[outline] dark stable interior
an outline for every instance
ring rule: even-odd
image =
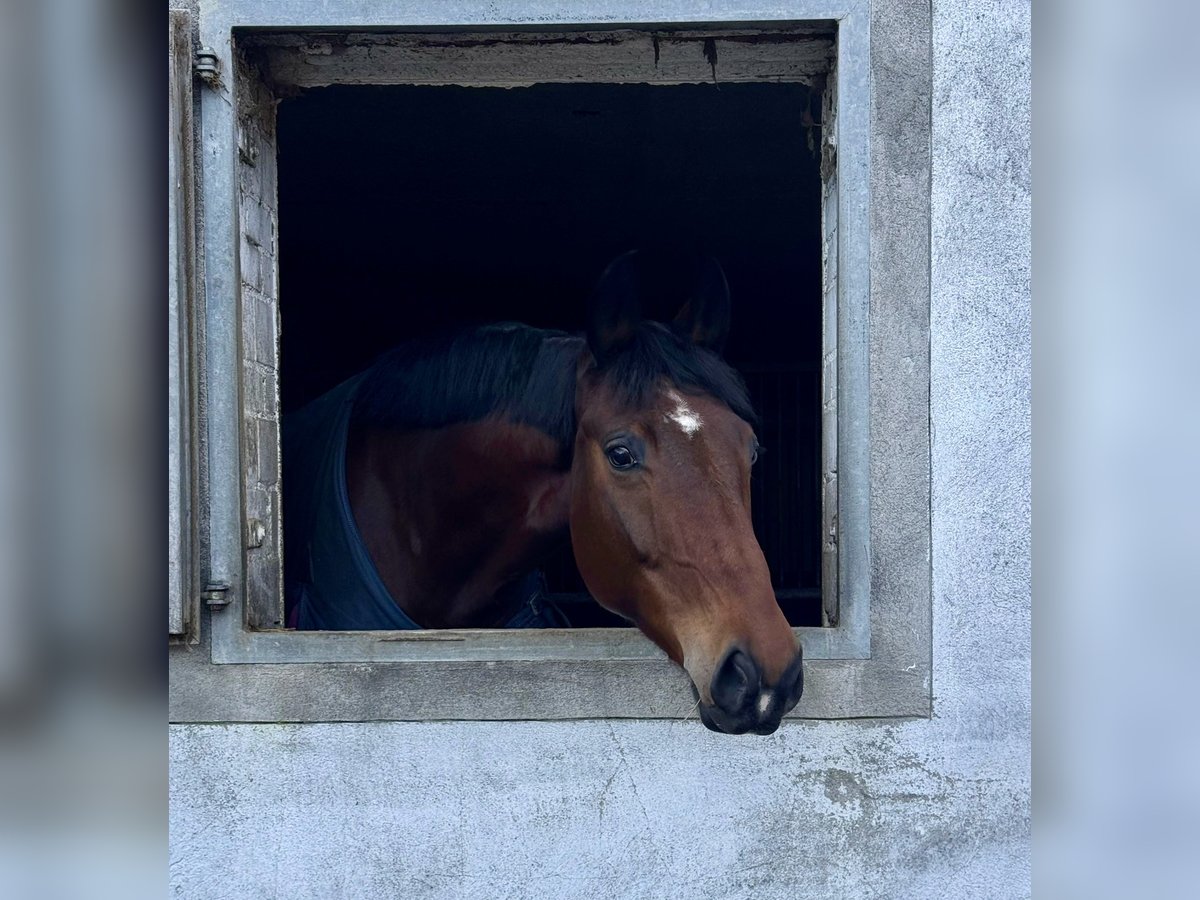
[[[406,338],[459,325],[509,320],[579,332],[590,287],[613,257],[636,247],[661,262],[643,313],[669,320],[685,300],[689,284],[678,276],[706,254],[717,258],[728,275],[734,316],[725,357],[744,374],[761,421],[757,434],[765,450],[753,472],[753,519],[782,607],[793,625],[820,625],[820,432],[821,274],[819,140],[819,98],[805,85],[760,83],[680,86],[575,84],[508,89],[441,86],[329,87],[282,100],[278,109],[282,403],[285,415],[369,365],[379,353]],[[543,570],[575,626],[625,625],[587,599],[567,545]]]

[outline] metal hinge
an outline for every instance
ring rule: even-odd
[[[201,47],[196,51],[193,65],[195,73],[208,85],[213,88],[220,86],[220,66],[218,54],[211,47]]]
[[[201,598],[208,607],[216,609],[224,608],[229,605],[230,601],[229,585],[224,583],[208,583],[200,594]]]

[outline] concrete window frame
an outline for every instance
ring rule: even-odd
[[[465,2],[448,11],[405,0],[368,4],[242,0],[200,9],[200,43],[217,71],[201,94],[202,237],[205,299],[202,368],[206,503],[199,516],[211,599],[192,638],[171,647],[171,716],[173,721],[300,721],[450,719],[674,718],[687,715],[693,705],[685,676],[640,634],[624,629],[539,632],[502,631],[297,633],[282,629],[278,472],[277,277],[275,254],[273,79],[360,81],[368,70],[355,60],[357,33],[378,47],[386,33],[555,32],[685,33],[692,40],[735,30],[827,34],[837,43],[826,95],[837,127],[831,128],[825,182],[825,472],[828,545],[825,608],[832,627],[798,629],[807,657],[805,697],[792,716],[806,718],[927,716],[930,709],[930,574],[928,349],[929,113],[928,11],[919,9],[885,32],[879,22],[910,4],[805,2],[765,9],[753,3],[565,3],[549,14],[541,4]],[[727,61],[727,72],[753,80],[806,76],[811,59],[751,59]],[[405,47],[396,45],[392,80],[415,70]],[[880,103],[880,78],[899,91],[900,104]],[[533,57],[524,58],[519,77],[538,80]],[[682,55],[680,80],[694,80]],[[604,79],[603,63],[586,77]],[[707,70],[709,53],[695,54]]]

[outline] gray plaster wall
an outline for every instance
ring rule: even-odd
[[[171,727],[171,890],[177,897],[661,897],[666,898],[815,897],[1009,898],[1029,895],[1030,787],[1030,531],[1029,442],[1030,11],[1027,2],[960,0],[933,5],[931,320],[933,655],[933,717],[901,721],[790,722],[767,739],[709,734],[697,722],[391,723],[280,725],[177,725]]]

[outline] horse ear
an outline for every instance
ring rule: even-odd
[[[603,273],[590,299],[586,330],[588,344],[594,358],[600,363],[630,343],[640,321],[637,272],[634,264],[637,251],[630,251],[614,259]]]
[[[729,288],[722,268],[715,259],[709,258],[703,266],[691,298],[678,313],[673,322],[675,329],[698,345],[718,353],[722,351],[729,331],[731,316],[731,305]]]

